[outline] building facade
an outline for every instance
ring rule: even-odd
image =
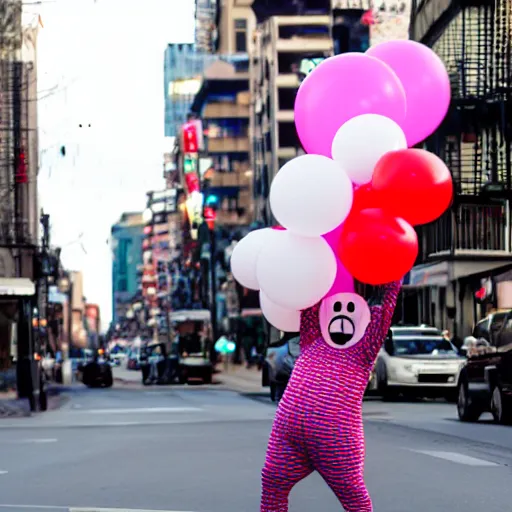
[[[112,285],[113,323],[117,322],[119,318],[124,317],[131,304],[131,300],[138,291],[138,268],[142,263],[142,251],[144,223],[142,213],[138,212],[128,212],[123,214],[118,222],[111,227],[111,243],[113,256],[112,275]]]
[[[331,23],[330,6],[328,2],[324,2],[322,14],[318,14],[322,8],[321,2],[302,12],[291,10],[290,4],[280,12],[276,7],[263,8],[264,2],[254,2],[253,8],[258,18],[259,24],[253,36],[253,44],[250,60],[250,85],[251,99],[250,128],[252,145],[251,150],[251,166],[254,173],[255,213],[256,219],[267,225],[273,223],[268,200],[271,182],[278,170],[289,160],[304,152],[297,135],[294,122],[294,106],[295,98],[304,70],[304,66],[312,66],[333,54],[333,41],[331,35]]]
[[[512,307],[510,267],[512,269],[511,220],[512,165],[511,160],[512,118],[510,107],[512,98],[512,73],[510,55],[512,41],[511,30],[512,6],[507,0],[473,2],[443,1],[441,10],[437,2],[413,2],[411,21],[411,38],[431,46],[443,61],[449,73],[452,87],[452,102],[444,123],[425,143],[427,149],[436,153],[447,163],[453,176],[455,196],[451,209],[439,220],[418,230],[421,247],[418,263],[411,272],[409,285],[412,304],[415,297],[419,318],[440,327],[446,327],[460,336],[469,335],[474,324],[491,309]]]
[[[186,122],[192,102],[200,86],[200,80],[205,66],[212,58],[207,54],[196,51],[195,44],[168,44],[164,54],[164,84],[165,106],[165,137],[175,137],[179,126]]]
[[[1,2],[0,46],[0,272],[0,391],[16,389],[19,398],[29,399],[31,408],[35,409],[40,387],[40,380],[34,354],[40,350],[41,340],[39,334],[40,278],[43,277],[39,243],[39,218],[37,206],[38,141],[37,128],[37,26],[22,26],[22,1]]]

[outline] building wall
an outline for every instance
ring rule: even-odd
[[[119,222],[113,226],[111,231],[113,256],[112,281],[113,319],[117,321],[118,302],[123,302],[128,300],[136,294],[138,287],[138,267],[142,262],[142,251],[143,227],[142,214],[138,213],[132,214],[124,214]]]
[[[222,0],[221,7],[219,29],[220,37],[219,54],[223,55],[227,54],[244,53],[250,52],[253,34],[256,28],[256,19],[249,2],[237,0]],[[240,47],[241,43],[240,39],[245,31],[245,38],[246,46],[245,50]],[[240,23],[245,24],[243,29]],[[238,34],[238,43],[237,40],[237,32]]]

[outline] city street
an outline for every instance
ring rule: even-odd
[[[174,388],[89,390],[78,387],[68,391],[69,399],[60,410],[28,418],[1,420],[0,511],[95,511],[103,509],[208,512],[256,512],[259,508],[260,470],[275,406],[262,396],[244,396],[224,390],[196,388]],[[454,405],[443,403],[403,403],[387,404],[372,399],[365,403],[367,446],[367,480],[377,512],[430,512],[434,510],[503,512],[508,509],[512,459],[512,430],[485,422],[469,426],[458,422]],[[331,492],[317,475],[313,475],[293,489],[290,512],[341,511]]]

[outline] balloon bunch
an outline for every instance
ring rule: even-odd
[[[334,293],[353,291],[353,278],[373,286],[401,279],[413,267],[418,251],[418,241],[414,226],[434,221],[449,207],[453,192],[450,171],[437,156],[421,149],[408,149],[432,133],[443,120],[450,102],[450,86],[448,74],[438,56],[427,47],[412,41],[391,41],[377,45],[364,53],[348,53],[325,59],[304,81],[298,91],[295,106],[295,124],[303,146],[309,154],[297,157],[284,165],[273,180],[270,193],[270,203],[273,214],[284,228],[278,229],[268,228],[252,232],[236,246],[231,259],[232,274],[243,286],[260,291],[260,301],[263,313],[274,326],[286,331],[299,330],[300,312]]]

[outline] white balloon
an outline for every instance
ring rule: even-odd
[[[365,114],[351,119],[342,125],[337,132],[332,143],[332,157],[346,173],[355,185],[361,185],[371,182],[375,166],[381,157],[388,152],[407,148],[407,142],[406,137],[400,126],[394,121],[384,116],[373,114]]]
[[[257,278],[261,289],[271,301],[287,309],[302,310],[314,305],[329,291],[335,279],[337,266],[335,255],[326,241],[321,237],[304,237],[293,234],[287,231],[278,231],[278,236],[272,237],[272,243],[267,245],[261,250],[257,263]]]
[[[230,259],[231,270],[234,277],[241,285],[249,289],[255,290],[259,290],[259,286],[256,274],[256,263],[261,250],[265,244],[268,244],[273,235],[277,232],[271,228],[266,228],[257,230],[251,232],[238,242],[234,249]]]
[[[300,156],[288,162],[281,168],[272,182],[270,194],[270,203],[273,214],[282,226],[297,234],[304,236],[317,236],[327,233],[341,224],[347,217],[352,206],[353,196],[353,187],[346,173],[332,160],[324,156],[310,154]]]
[[[288,309],[276,304],[269,299],[263,291],[260,291],[260,304],[263,314],[269,323],[279,330],[286,332],[299,332],[300,328],[300,311]]]

